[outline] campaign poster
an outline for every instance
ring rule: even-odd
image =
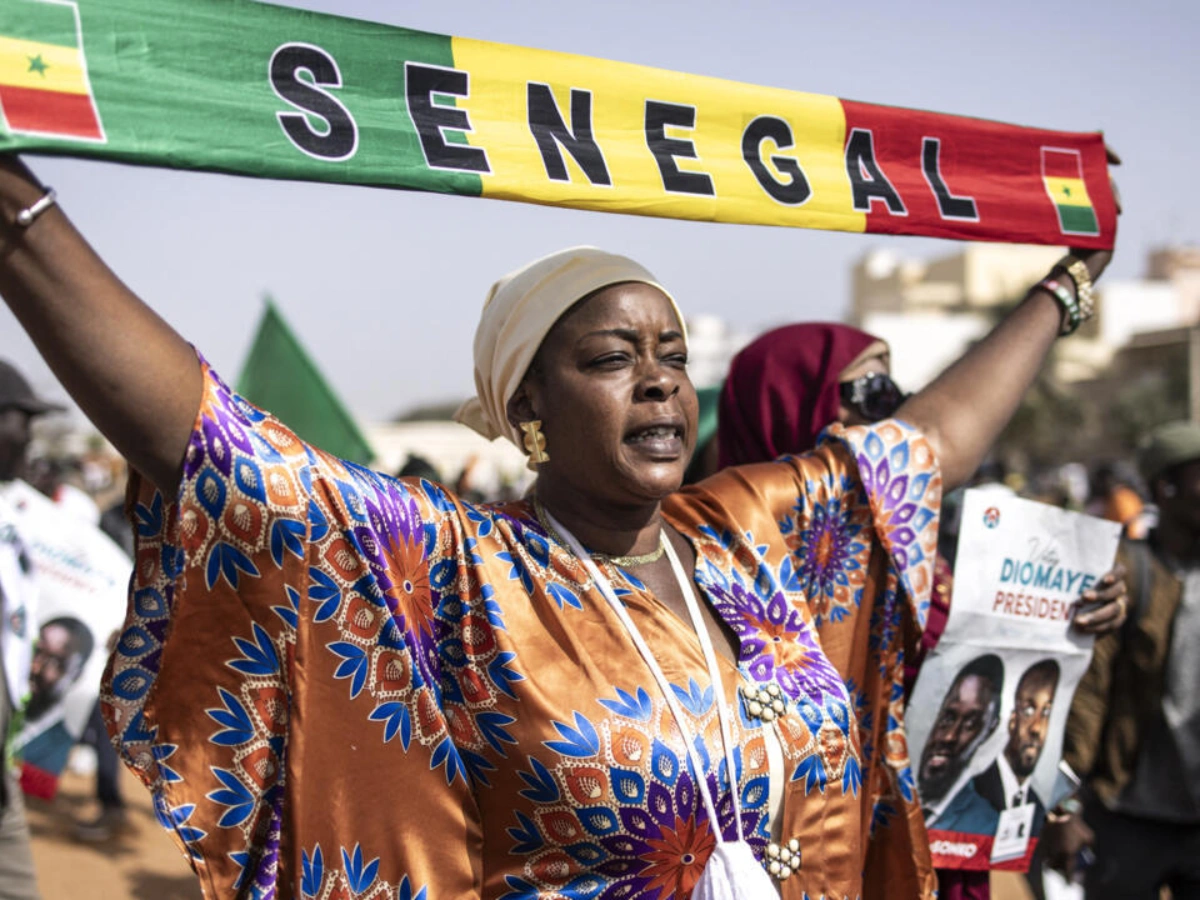
[[[1119,524],[994,492],[968,491],[965,496],[950,612],[944,634],[922,666],[907,711],[907,732],[936,868],[1027,871],[1048,811],[1059,801],[1060,763],[1066,720],[1076,686],[1090,663],[1092,639],[1070,627],[1083,591],[1093,586],[1113,565],[1120,534]]]
[[[21,785],[26,794],[52,799],[72,748],[82,734],[95,703],[108,654],[107,642],[123,622],[132,563],[122,550],[97,527],[59,508],[55,503],[24,482],[16,481],[4,486],[3,495],[17,531],[32,561],[37,593],[35,640],[30,668],[29,697],[24,707],[21,725],[13,741],[13,753],[21,761]]]

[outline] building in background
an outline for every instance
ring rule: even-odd
[[[699,388],[723,385],[732,357],[756,336],[755,332],[736,329],[726,320],[714,315],[700,315],[688,319],[689,362],[688,371],[693,384]]]
[[[1150,253],[1142,279],[1104,280],[1097,287],[1097,315],[1068,340],[1055,345],[1048,370],[1032,400],[1033,408],[1014,420],[1015,442],[1058,455],[1088,459],[1106,451],[1129,449],[1143,430],[1164,419],[1190,414],[1200,422],[1200,248],[1165,248]],[[906,390],[919,390],[991,328],[1064,253],[1063,248],[969,243],[956,253],[928,261],[906,259],[889,250],[873,250],[860,259],[852,273],[851,319],[856,325],[887,340],[891,346],[893,374]],[[1058,434],[1049,433],[1049,425],[1037,422],[1038,416],[1060,426]],[[1039,430],[1044,447],[1037,448]]]
[[[853,268],[851,316],[852,323],[887,340],[892,346],[893,371],[898,381],[911,391],[924,386],[973,342],[984,335],[1065,252],[1062,248],[995,244],[967,244],[957,253],[929,261],[902,258],[890,250],[869,251]],[[1132,280],[1105,280],[1098,284],[1097,316],[1060,348],[1054,361],[1056,377],[1069,384],[1098,378],[1112,363],[1118,352],[1139,334],[1188,326],[1200,322],[1200,248],[1160,249],[1149,255],[1146,278]]]
[[[491,499],[514,493],[521,493],[532,479],[533,473],[527,469],[525,456],[510,441],[503,439],[489,441],[471,429],[446,417],[441,419],[405,419],[391,422],[366,425],[367,438],[377,454],[372,468],[394,475],[411,454],[429,461],[441,474],[443,483],[452,488],[469,465],[471,469],[470,487]]]

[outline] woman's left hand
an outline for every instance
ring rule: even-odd
[[[1097,280],[1107,267],[1112,258],[1113,253],[1111,249],[1103,250],[1091,250],[1071,248],[1071,254],[1084,262],[1087,267],[1092,281]],[[1110,174],[1109,179],[1118,216],[1123,211],[1119,192],[1115,181]],[[1105,145],[1107,162],[1111,165],[1120,165],[1122,161],[1113,149]]]
[[[1086,605],[1086,609],[1077,613],[1074,618],[1074,625],[1080,632],[1096,635],[1106,634],[1120,629],[1126,620],[1128,612],[1128,593],[1125,581],[1126,569],[1121,563],[1117,563],[1113,569],[1100,578],[1096,586],[1083,592],[1081,596],[1081,603]]]

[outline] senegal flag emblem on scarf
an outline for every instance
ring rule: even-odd
[[[1047,191],[1057,210],[1061,231],[1066,235],[1096,235],[1100,233],[1098,221],[1083,178],[1082,158],[1078,150],[1043,147],[1041,151],[1042,157],[1043,180]]]
[[[4,0],[0,15],[0,106],[6,126],[11,132],[90,141],[104,141],[104,135],[91,92],[82,44],[82,33],[75,3],[61,0]]]

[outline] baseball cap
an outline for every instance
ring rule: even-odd
[[[41,399],[34,393],[28,382],[16,368],[6,361],[0,359],[0,410],[11,408],[21,409],[33,416],[54,411],[61,411],[65,407]]]
[[[1169,469],[1180,464],[1200,459],[1200,424],[1187,421],[1175,421],[1158,426],[1152,430],[1138,450],[1138,465],[1143,477],[1147,482],[1151,482]]]

